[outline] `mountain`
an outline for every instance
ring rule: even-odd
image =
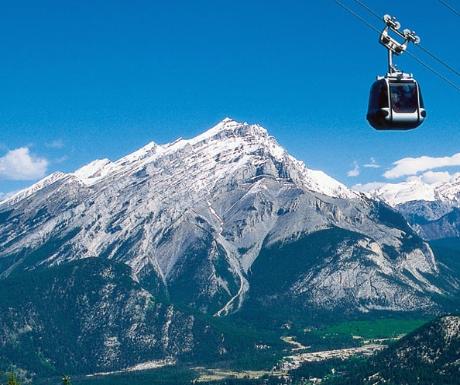
[[[394,207],[403,204],[416,201],[433,202],[443,202],[450,205],[458,205],[460,201],[460,174],[455,174],[446,181],[431,181],[428,177],[428,182],[422,177],[414,176],[405,181],[398,183],[378,183],[361,186],[361,189],[366,192],[368,196],[382,200]]]
[[[460,175],[456,174],[447,181],[428,183],[424,181],[419,177],[412,177],[407,181],[399,183],[378,184],[366,189],[366,193],[370,198],[382,200],[393,207],[405,216],[405,217],[422,238],[429,240],[457,237],[460,237]]]
[[[370,359],[361,370],[356,368],[344,378],[333,380],[331,384],[375,385],[379,384],[410,385],[458,384],[460,371],[460,316],[445,316],[431,322],[395,343],[381,353]]]
[[[56,323],[63,315],[55,309],[51,312],[42,311],[50,301],[68,310],[67,317],[75,318],[70,348],[61,357],[71,361],[89,325],[94,331],[94,341],[98,341],[100,359],[92,366],[72,367],[73,371],[110,370],[132,364],[142,356],[157,359],[173,356],[202,357],[200,350],[194,342],[209,329],[209,351],[231,352],[231,346],[223,346],[220,338],[231,340],[216,329],[213,319],[242,315],[246,320],[258,318],[283,323],[297,316],[310,319],[327,316],[334,318],[381,311],[437,313],[458,288],[458,279],[438,263],[429,245],[420,238],[401,215],[385,204],[355,192],[320,171],[312,170],[291,156],[260,126],[226,119],[194,139],[180,139],[165,145],[151,143],[118,161],[96,160],[72,173],[56,173],[0,203],[0,277],[4,284],[43,276],[47,283],[35,295],[33,303],[24,301],[19,291],[10,307],[16,310],[13,317],[2,319],[5,330],[26,330],[20,338],[13,332],[0,334],[0,353],[9,356],[17,341],[51,342]],[[160,343],[174,330],[179,334],[198,319],[203,322],[182,338],[191,341],[188,354]],[[40,360],[59,367],[51,348],[40,350]],[[76,296],[66,295],[67,290],[53,282],[69,280],[74,284]],[[114,346],[129,339],[131,351],[113,353]],[[128,319],[143,319],[146,326],[117,322],[125,314]],[[87,263],[94,262],[94,288],[89,284]],[[168,314],[168,305],[179,321],[176,330]],[[105,318],[95,316],[101,303],[107,311]],[[122,296],[121,279],[133,294]],[[117,273],[111,281],[106,276],[106,268]],[[140,331],[133,337],[126,334],[126,328]],[[111,330],[105,333],[105,326],[110,319]],[[146,351],[145,341],[155,341]],[[95,315],[88,320],[83,316],[88,313]],[[96,292],[92,302],[86,297]],[[45,290],[50,284],[54,290]]]

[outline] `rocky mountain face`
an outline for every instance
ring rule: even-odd
[[[311,170],[288,154],[262,127],[225,119],[215,127],[190,140],[181,139],[165,145],[151,144],[117,161],[97,160],[71,174],[57,173],[0,203],[0,278],[6,284],[27,275],[39,277],[65,269],[61,278],[50,278],[41,291],[68,310],[68,316],[75,318],[74,338],[86,347],[83,335],[92,328],[101,354],[92,370],[114,368],[131,364],[143,355],[150,357],[181,356],[198,352],[197,337],[209,330],[210,351],[227,352],[231,347],[224,346],[210,323],[197,324],[194,315],[222,318],[231,314],[283,308],[286,319],[295,311],[304,315],[319,312],[342,315],[376,311],[413,311],[436,312],[446,298],[457,290],[458,282],[437,261],[429,245],[422,240],[401,215],[387,205],[352,191],[320,171]],[[43,338],[53,332],[53,320],[64,315],[54,312],[42,313],[27,302],[18,302],[14,316],[2,319],[5,330],[12,330],[19,325],[24,332],[19,336],[11,331],[0,336],[0,348],[8,350],[12,339]],[[89,289],[98,296],[89,299],[87,264],[96,263],[94,270],[97,287]],[[189,343],[178,347],[173,336],[180,331]],[[117,322],[123,318],[139,320],[135,323]],[[67,284],[79,290],[72,297],[72,289]],[[108,312],[98,314],[100,305]],[[118,288],[122,280],[126,288]]]
[[[460,371],[460,316],[444,316],[424,326],[413,333],[405,337],[375,357],[370,360],[364,372],[356,370],[344,379],[338,380],[335,384],[363,384],[367,385],[388,384],[400,385],[413,384],[421,385],[436,384],[457,384]]]

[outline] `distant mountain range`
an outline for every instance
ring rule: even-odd
[[[255,347],[258,339],[241,341],[217,320],[232,319],[237,315],[247,319],[262,318],[265,323],[285,323],[296,317],[313,320],[319,317],[337,318],[376,312],[420,312],[434,314],[442,310],[458,293],[459,277],[435,256],[420,227],[413,229],[402,215],[384,203],[353,191],[320,171],[312,170],[288,154],[262,127],[226,119],[209,130],[190,140],[181,139],[165,145],[152,143],[117,161],[97,160],[70,174],[56,173],[0,203],[0,291],[14,293],[7,302],[0,304],[0,357],[11,363],[29,351],[21,366],[32,372],[65,370],[82,373],[120,369],[146,360],[224,358]]]
[[[393,207],[410,202],[418,201],[433,202],[443,202],[451,205],[460,203],[460,174],[456,174],[447,181],[443,181],[431,183],[423,182],[423,178],[415,177],[411,177],[406,181],[398,183],[377,183],[373,186],[371,185],[366,189],[369,196],[383,200]]]
[[[366,195],[374,199],[382,200],[403,214],[420,236],[427,240],[460,237],[460,175],[455,174],[448,182],[425,183],[421,178],[415,177],[407,181],[399,183],[378,184],[373,189],[372,187],[366,191]]]

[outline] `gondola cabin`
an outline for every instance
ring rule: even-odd
[[[424,121],[426,114],[420,88],[416,80],[410,76],[402,77],[391,77],[387,76],[378,79],[371,87],[367,119],[372,127],[378,130],[406,130],[416,128]]]

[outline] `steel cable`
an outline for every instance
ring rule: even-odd
[[[448,78],[439,72],[419,58],[418,56],[409,51],[405,51],[410,56],[420,64],[427,69],[454,88],[460,92],[460,86],[459,86]],[[374,26],[370,23],[363,17],[354,11],[349,7],[339,0],[335,0],[335,3],[341,7],[345,10],[350,14],[355,17],[367,26],[380,35],[381,31]],[[358,0],[353,0],[359,3],[362,3]]]

